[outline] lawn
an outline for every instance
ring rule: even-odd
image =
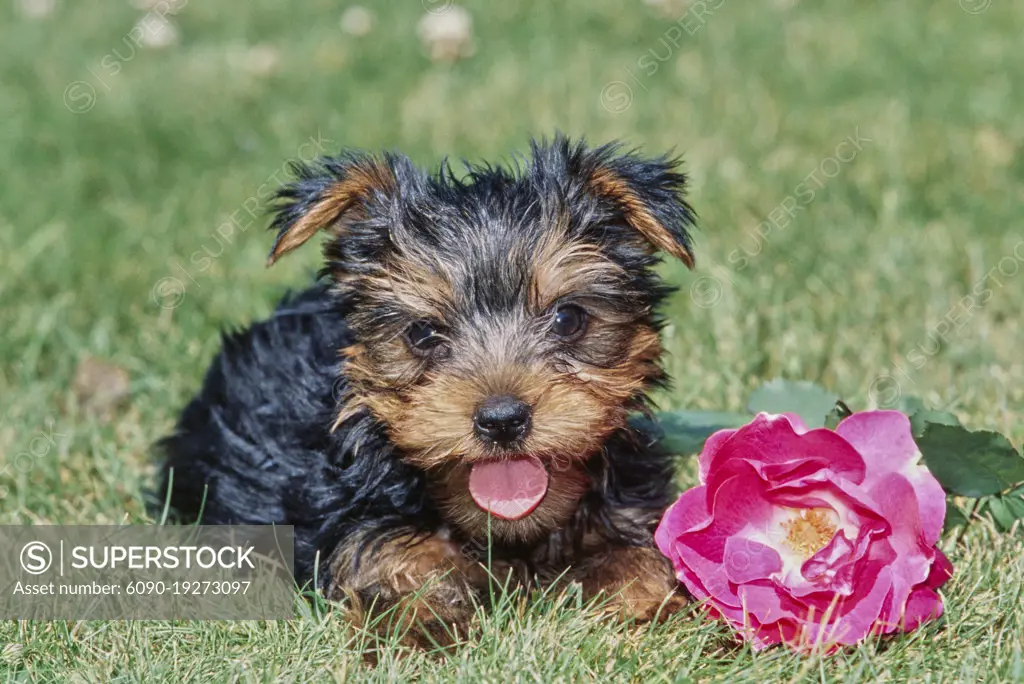
[[[902,393],[955,413],[970,427],[995,429],[1024,442],[1024,117],[1024,4],[1003,0],[696,2],[587,1],[506,3],[466,0],[474,20],[473,55],[450,65],[429,60],[415,28],[422,14],[446,8],[435,0],[367,3],[376,18],[368,36],[343,32],[338,2],[177,0],[177,45],[135,49],[128,35],[143,12],[123,0],[99,4],[59,1],[50,17],[26,18],[19,1],[0,4],[0,156],[6,168],[0,198],[0,523],[147,523],[145,491],[154,479],[149,444],[169,430],[217,348],[219,331],[267,314],[285,290],[306,285],[319,259],[310,247],[264,270],[270,238],[249,212],[261,210],[286,161],[320,148],[401,149],[426,166],[445,156],[499,159],[558,129],[596,142],[619,138],[656,153],[671,148],[684,155],[700,220],[696,272],[666,263],[663,273],[680,287],[665,335],[675,387],[657,397],[664,408],[740,410],[749,391],[771,377],[815,380],[859,408],[889,405]],[[580,681],[1024,681],[1024,536],[1005,536],[978,522],[960,539],[943,540],[957,573],[945,589],[946,617],[910,635],[867,644],[829,657],[796,657],[778,648],[756,654],[692,611],[653,629],[618,625],[576,608],[573,595],[504,602],[481,617],[480,632],[448,658],[380,646],[376,669],[361,656],[373,643],[335,611],[281,623],[0,623],[0,674],[4,681]],[[98,362],[123,370],[128,399],[101,411],[80,370]],[[680,486],[694,483],[692,463],[682,462]]]

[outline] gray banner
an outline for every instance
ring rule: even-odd
[[[292,618],[298,594],[293,580],[294,536],[291,526],[133,526],[0,526],[0,619],[205,619],[224,620]]]

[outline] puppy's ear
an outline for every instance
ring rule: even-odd
[[[273,209],[274,218],[270,228],[278,232],[268,259],[268,265],[272,265],[282,255],[303,244],[319,230],[329,228],[339,231],[349,222],[365,218],[369,206],[376,202],[386,203],[397,196],[399,184],[396,174],[396,157],[388,156],[380,158],[358,153],[344,153],[337,157],[324,157],[310,164],[295,161],[290,168],[295,179],[276,191]]]
[[[679,169],[680,159],[666,156],[646,159],[634,151],[623,152],[617,142],[589,150],[582,141],[574,144],[559,136],[551,146],[564,155],[567,173],[583,186],[583,191],[593,197],[602,205],[621,217],[624,222],[643,236],[651,246],[679,259],[691,269],[695,266],[689,230],[695,226],[695,213],[684,197],[687,179]]]

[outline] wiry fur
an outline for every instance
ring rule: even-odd
[[[482,577],[472,569],[486,554],[488,530],[492,557],[530,580],[548,581],[570,566],[586,588],[616,588],[640,581],[628,611],[642,618],[650,597],[670,591],[674,583],[664,558],[629,548],[651,548],[651,530],[670,499],[671,462],[653,441],[626,421],[630,411],[646,411],[646,391],[663,382],[656,308],[669,291],[652,270],[658,248],[693,264],[688,233],[694,215],[682,196],[685,179],[668,159],[645,159],[610,145],[594,149],[558,137],[550,143],[533,143],[532,157],[511,169],[470,165],[460,179],[444,163],[436,175],[423,174],[401,155],[378,157],[352,153],[295,168],[296,180],[279,192],[272,261],[326,228],[325,268],[317,286],[283,301],[271,317],[238,334],[227,335],[197,397],[187,406],[174,433],[162,441],[164,489],[173,475],[171,505],[186,520],[201,514],[204,524],[271,523],[296,525],[299,582],[313,579],[332,597],[350,596],[356,603],[397,600],[425,579],[432,558],[458,571],[459,579],[447,585],[445,619],[457,622]],[[472,463],[526,452],[542,459],[550,473],[548,493],[535,511],[521,520],[490,519],[469,498],[467,480]],[[532,428],[512,449],[483,443],[473,435],[473,413],[484,398],[512,394],[532,406]],[[554,310],[569,302],[587,311],[589,324],[579,340],[554,339],[549,330]],[[412,322],[425,319],[434,323],[445,342],[429,355],[412,349],[404,337]]]

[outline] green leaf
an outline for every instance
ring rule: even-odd
[[[842,401],[838,399],[832,409],[827,415],[825,421],[825,427],[833,431],[843,419],[853,414],[852,410]]]
[[[927,466],[948,492],[975,498],[997,494],[1024,481],[1024,460],[1005,437],[997,433],[984,431],[971,432],[960,426],[927,422],[920,437],[915,438]]]
[[[952,497],[947,497],[947,510],[944,525],[944,533],[953,529],[966,526],[968,522],[967,518],[958,506],[953,502]]]
[[[641,416],[634,416],[630,421],[635,425],[659,437],[665,449],[671,453],[682,455],[699,453],[708,437],[719,430],[739,427],[749,422],[752,416],[728,412],[700,411],[675,411],[657,413],[655,423]]]
[[[927,424],[932,423],[951,426],[960,426],[961,424],[958,419],[954,414],[947,412],[922,409],[913,413],[910,417],[912,432],[915,438],[919,438],[923,434]]]
[[[1024,485],[1012,491],[984,499],[982,503],[981,511],[988,513],[1001,532],[1009,532],[1016,521],[1024,521]],[[1017,529],[1024,529],[1023,525]]]
[[[789,381],[781,379],[775,379],[755,390],[748,401],[748,409],[753,413],[765,412],[775,414],[787,412],[798,414],[810,429],[823,427],[827,416],[839,399],[836,395],[813,383],[805,381]]]

